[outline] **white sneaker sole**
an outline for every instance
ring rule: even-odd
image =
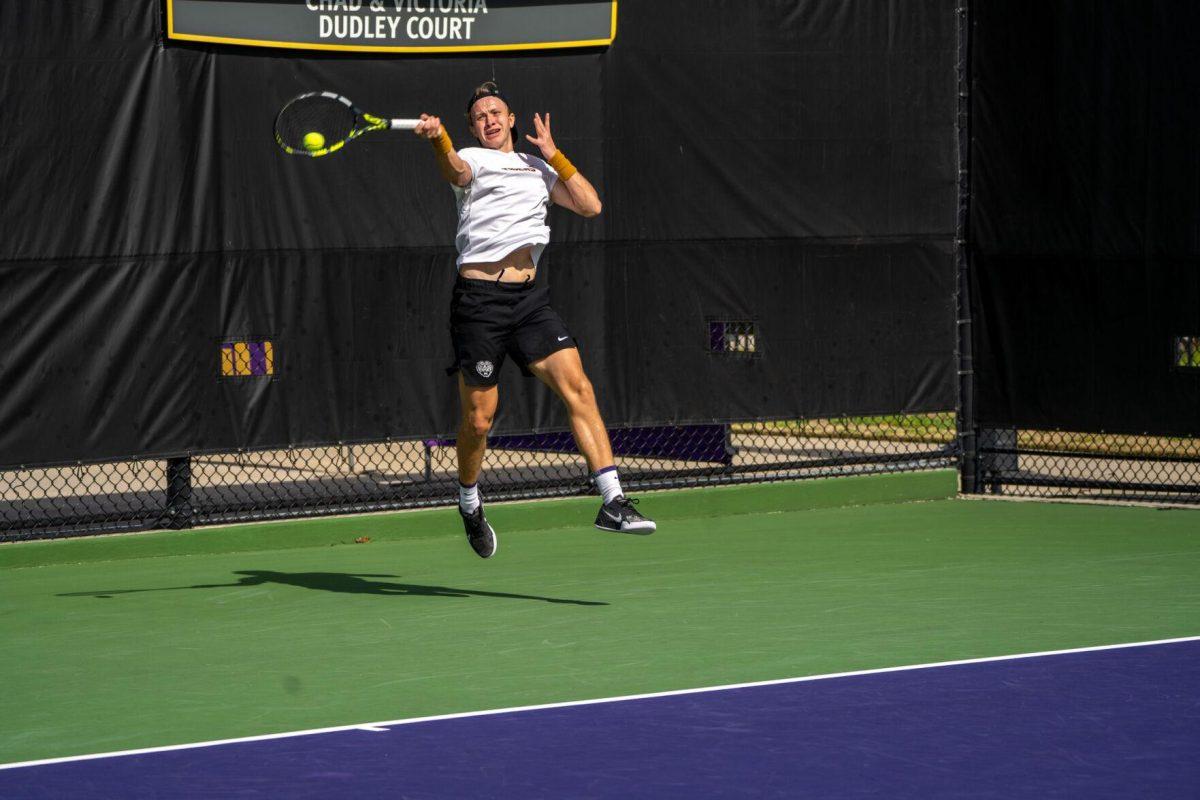
[[[597,524],[593,525],[596,529],[611,532],[638,533],[650,533],[656,531],[656,523],[652,521],[646,521],[639,523],[622,523],[620,528],[608,527]]]

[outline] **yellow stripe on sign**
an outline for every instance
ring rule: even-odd
[[[362,46],[298,43],[270,40],[258,40],[200,35],[171,34],[169,38],[177,40],[275,48],[353,52],[406,53],[421,54],[448,53],[477,53],[598,47],[609,46],[614,41],[610,38],[588,40],[533,43],[459,46]]]

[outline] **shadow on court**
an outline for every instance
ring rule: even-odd
[[[375,579],[400,577],[395,575],[316,572],[293,573],[264,570],[241,570],[232,574],[245,576],[231,583],[136,589],[124,589],[63,593],[56,595],[62,597],[89,596],[99,598],[110,598],[115,595],[136,593],[190,589],[232,588],[251,587],[269,584],[289,585],[307,589],[342,593],[402,596],[462,598],[469,597],[482,597],[539,601],[551,603],[590,606],[603,606],[609,603],[457,588],[380,581]]]

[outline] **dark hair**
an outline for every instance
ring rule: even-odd
[[[494,81],[487,81],[475,88],[466,106],[466,119],[468,123],[468,128],[473,130],[473,123],[471,112],[476,102],[487,97],[495,97],[504,102],[510,113],[513,113],[512,104]],[[514,151],[519,140],[517,126],[514,119],[514,124],[511,130]]]

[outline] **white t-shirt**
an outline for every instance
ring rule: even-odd
[[[498,261],[519,248],[531,246],[535,267],[549,239],[550,228],[545,223],[550,200],[550,191],[557,179],[555,170],[542,159],[525,153],[505,152],[484,148],[464,148],[456,152],[471,167],[473,179],[466,187],[453,187],[457,198],[459,218],[456,239],[458,254],[457,265]]]

